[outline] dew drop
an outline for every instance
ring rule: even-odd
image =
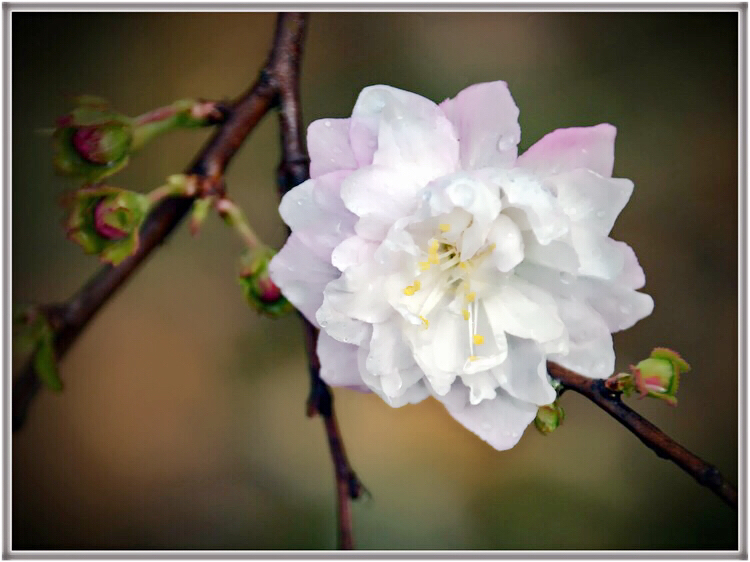
[[[606,214],[607,213],[603,210],[600,210],[596,212],[596,217],[599,218],[604,218],[604,217]]]
[[[566,285],[570,284],[574,279],[573,275],[569,273],[565,272],[561,272],[560,275],[560,282]]]
[[[321,327],[322,328],[326,328],[328,326],[328,322],[326,321],[320,321],[319,323]]]
[[[512,148],[517,142],[515,136],[511,134],[507,134],[501,136],[498,141],[497,146],[498,151],[505,151]]]
[[[325,127],[331,127],[332,125],[332,124],[330,120],[325,120],[324,123]]]
[[[519,433],[514,431],[515,432],[511,432],[511,437],[516,438],[519,436]]]
[[[483,422],[481,425],[482,430],[487,431],[489,431],[491,428],[491,424],[488,422]]]
[[[627,304],[621,304],[619,307],[620,312],[626,314],[631,312],[631,306]]]

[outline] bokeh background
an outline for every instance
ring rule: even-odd
[[[241,244],[213,217],[195,240],[182,227],[93,321],[63,363],[64,393],[43,392],[12,446],[12,546],[16,549],[328,549],[336,547],[333,474],[320,421],[304,417],[307,379],[300,325],[294,316],[275,321],[260,318],[245,305],[234,275]],[[536,13],[317,13],[310,20],[302,83],[304,121],[348,115],[362,87],[384,82],[440,101],[479,81],[506,80],[521,111],[522,150],[554,128],[610,122],[618,127],[615,174],[633,179],[637,187],[612,234],[633,246],[647,274],[646,290],[657,302],[653,315],[614,338],[621,370],[660,344],[680,350],[694,367],[681,386],[678,407],[632,399],[634,406],[688,448],[714,463],[737,483],[738,438],[737,159],[737,13]],[[515,449],[498,453],[456,423],[435,400],[394,410],[375,397],[337,389],[336,403],[350,459],[373,496],[353,506],[357,546],[366,549],[737,549],[737,515],[679,469],[657,457],[587,400],[568,394],[562,400],[568,416],[563,427],[546,438],[530,428]],[[12,281],[14,303],[66,300],[99,266],[64,237],[59,196],[73,186],[52,172],[50,140],[38,133],[69,108],[69,94],[90,93],[105,97],[131,116],[183,97],[232,98],[254,80],[272,40],[274,13],[13,13]],[[228,173],[229,189],[264,239],[281,246],[286,231],[278,215],[274,175],[279,156],[277,122],[269,115],[241,150]],[[123,187],[146,190],[183,168],[210,132],[179,132],[155,142],[112,182]]]

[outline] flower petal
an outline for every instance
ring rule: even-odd
[[[352,113],[350,135],[353,150],[360,166],[375,164],[398,170],[402,174],[423,185],[432,179],[453,171],[457,168],[459,146],[451,124],[434,102],[415,94],[387,86],[379,85],[364,88],[358,98]]]
[[[358,347],[354,345],[349,345],[335,340],[323,331],[319,333],[317,347],[317,353],[321,363],[320,376],[330,386],[341,386],[351,388],[363,392],[370,392],[369,388],[363,381],[359,373],[357,357]]]
[[[340,272],[329,263],[321,259],[305,245],[297,234],[292,233],[283,247],[274,257],[269,264],[269,274],[274,283],[279,287],[286,298],[314,325],[318,326],[315,314],[323,300],[323,291],[327,284],[339,276]]]
[[[342,170],[353,170],[357,168],[357,161],[349,141],[350,119],[321,119],[310,124],[307,131],[307,145],[310,158],[310,178],[316,178],[333,171]]]
[[[505,82],[498,81],[472,85],[460,92],[455,98],[444,101],[440,107],[453,124],[460,140],[460,155],[461,165],[464,170],[492,167],[507,168],[512,166],[517,157],[517,145],[520,140],[521,132],[518,122],[519,111]]]
[[[519,440],[526,428],[536,416],[537,409],[535,405],[515,399],[502,390],[498,391],[496,397],[491,400],[484,400],[475,405],[467,405],[462,408],[454,408],[452,404],[459,403],[463,400],[468,401],[469,390],[465,387],[461,388],[454,384],[456,388],[452,389],[450,394],[459,394],[462,398],[452,395],[443,401],[449,413],[461,424],[498,450],[506,450],[512,448]]]
[[[507,360],[497,367],[493,368],[492,373],[504,390],[515,398],[541,406],[553,402],[556,397],[556,393],[548,379],[546,365],[546,357],[537,343],[531,340],[508,336],[509,354]]]
[[[616,128],[608,124],[602,124],[592,127],[579,127],[558,129],[548,134],[534,144],[523,154],[518,158],[517,166],[531,170],[542,176],[553,174],[578,168],[586,168],[606,177],[611,177],[614,163],[614,144],[616,133]]]

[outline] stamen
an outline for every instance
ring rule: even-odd
[[[462,309],[462,313],[464,320],[466,320],[468,321],[470,317],[469,311],[466,309]]]
[[[443,223],[439,225],[439,228],[441,232],[449,232],[451,228],[450,224]]]
[[[419,268],[420,266],[421,271],[428,271],[431,265],[429,261],[424,261],[426,262],[418,262]]]
[[[410,285],[403,289],[403,293],[407,296],[413,296],[416,290],[415,287]]]
[[[467,270],[468,268],[468,264],[465,262],[460,262],[459,265],[462,269]]]
[[[426,329],[429,327],[429,323],[427,319],[423,316],[419,316],[420,320],[421,319],[425,326],[425,330]]]
[[[479,359],[479,357],[475,355],[470,355],[468,359],[473,362]]]
[[[480,345],[484,343],[484,338],[483,336],[479,334],[475,334],[473,337],[473,342],[478,345]]]
[[[416,291],[420,290],[421,286],[421,282],[419,280],[415,280],[413,284],[414,291]]]
[[[474,301],[476,297],[476,293],[472,291],[465,296],[467,302],[472,302]]]

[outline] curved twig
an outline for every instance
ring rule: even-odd
[[[300,315],[303,322],[311,385],[307,405],[308,416],[320,415],[323,419],[335,474],[337,501],[338,529],[338,548],[343,550],[354,549],[352,525],[351,500],[361,496],[364,489],[348,461],[333,407],[333,398],[331,390],[320,377],[320,366],[316,351],[318,330]],[[278,172],[279,189],[281,194],[309,178],[309,159],[304,148],[299,89],[299,69],[301,54],[301,42],[294,42],[297,48],[285,51],[274,76],[275,83],[278,88],[282,157]],[[276,33],[296,33],[303,37],[306,19],[303,15],[289,14],[279,26]]]
[[[621,394],[607,389],[602,379],[590,379],[552,362],[547,362],[548,373],[563,385],[563,388],[574,391],[589,399],[624,426],[649,448],[662,458],[670,460],[690,475],[700,484],[707,487],[733,508],[737,510],[737,490],[726,481],[716,467],[704,461],[668,436],[654,425],[627,406],[621,400]]]

